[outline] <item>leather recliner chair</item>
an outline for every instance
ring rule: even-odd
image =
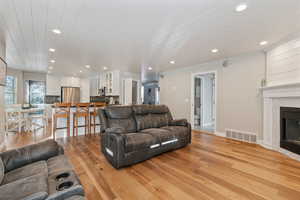
[[[19,199],[34,200],[52,200],[75,199],[84,199],[84,191],[82,186],[70,163],[64,154],[64,149],[53,140],[47,140],[47,141],[0,153],[0,200],[15,200]]]

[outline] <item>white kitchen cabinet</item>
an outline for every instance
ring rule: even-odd
[[[81,85],[80,78],[74,77],[62,77],[61,80],[61,87],[80,87]]]
[[[46,95],[60,96],[61,94],[61,78],[56,76],[48,75],[47,74],[46,81]]]
[[[99,95],[98,92],[99,88],[100,90],[99,85],[99,77],[96,77],[92,78],[89,80],[90,84],[90,96],[97,96]]]
[[[112,71],[105,72],[100,74],[100,88],[106,88],[106,95],[110,96],[119,96],[120,94],[120,71],[116,70]]]
[[[46,95],[60,96],[61,94],[61,87],[81,87],[81,82],[80,78],[74,77],[64,77],[51,75],[47,75],[46,80]]]

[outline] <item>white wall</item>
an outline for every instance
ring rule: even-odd
[[[280,45],[271,50],[267,54],[267,85],[269,86],[285,84],[294,83],[300,83],[300,38],[289,41],[289,42]]]
[[[260,135],[262,127],[262,98],[260,92],[260,87],[261,81],[265,76],[265,55],[262,53],[253,53],[255,54],[246,55],[229,59],[229,66],[224,68],[221,61],[212,62],[189,67],[179,70],[171,71],[164,73],[164,78],[160,79],[160,99],[162,104],[168,105],[175,119],[176,118],[187,118],[189,121],[191,117],[191,105],[190,101],[191,95],[191,74],[196,72],[217,71],[216,89],[216,101],[217,105],[216,114],[216,128],[217,132],[224,132],[226,128],[234,129],[244,131],[252,132]]]
[[[3,149],[5,144],[4,140],[5,128],[5,123],[4,119],[5,121],[4,115],[5,117],[4,108],[4,86],[0,86],[0,150],[2,150]],[[1,39],[0,41],[0,57],[4,59],[5,61],[5,44]]]

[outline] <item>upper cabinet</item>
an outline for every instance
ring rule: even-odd
[[[79,87],[81,86],[80,82],[80,78],[74,77],[62,77],[61,80],[61,87]]]
[[[120,94],[120,71],[116,70],[112,71],[108,71],[103,73],[101,73],[100,78],[100,88],[104,88],[105,86],[106,91],[106,95],[109,96],[119,96]]]
[[[61,78],[56,76],[48,75],[47,74],[46,81],[46,95],[60,96],[61,94]]]
[[[46,95],[56,96],[60,96],[61,94],[61,87],[81,87],[81,83],[80,78],[74,77],[64,77],[49,75],[47,75],[46,80]]]
[[[101,89],[98,87],[100,87],[99,82],[99,77],[96,77],[92,78],[88,81],[90,81],[90,96],[97,96],[99,95],[99,91],[97,90]]]

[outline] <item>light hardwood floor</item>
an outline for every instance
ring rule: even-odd
[[[114,169],[106,160],[100,151],[99,140],[99,136],[82,136],[65,139],[58,139],[59,143],[63,145],[66,153],[73,164],[78,175],[85,189],[87,199],[91,200],[112,199],[127,199],[132,200],[139,199],[178,199],[182,200],[195,199],[209,199],[226,200],[231,199],[238,200],[249,199],[253,200],[258,199],[264,199],[275,200],[279,199],[290,200],[300,200],[300,162],[291,159],[279,153],[267,150],[257,145],[243,143],[204,133],[193,132],[193,137],[192,144],[182,149],[164,154],[130,167],[119,170]],[[30,143],[34,143],[31,136],[23,134],[23,135],[10,137],[7,141],[7,149],[18,147]],[[40,134],[35,138],[39,140],[50,137],[50,134]]]

